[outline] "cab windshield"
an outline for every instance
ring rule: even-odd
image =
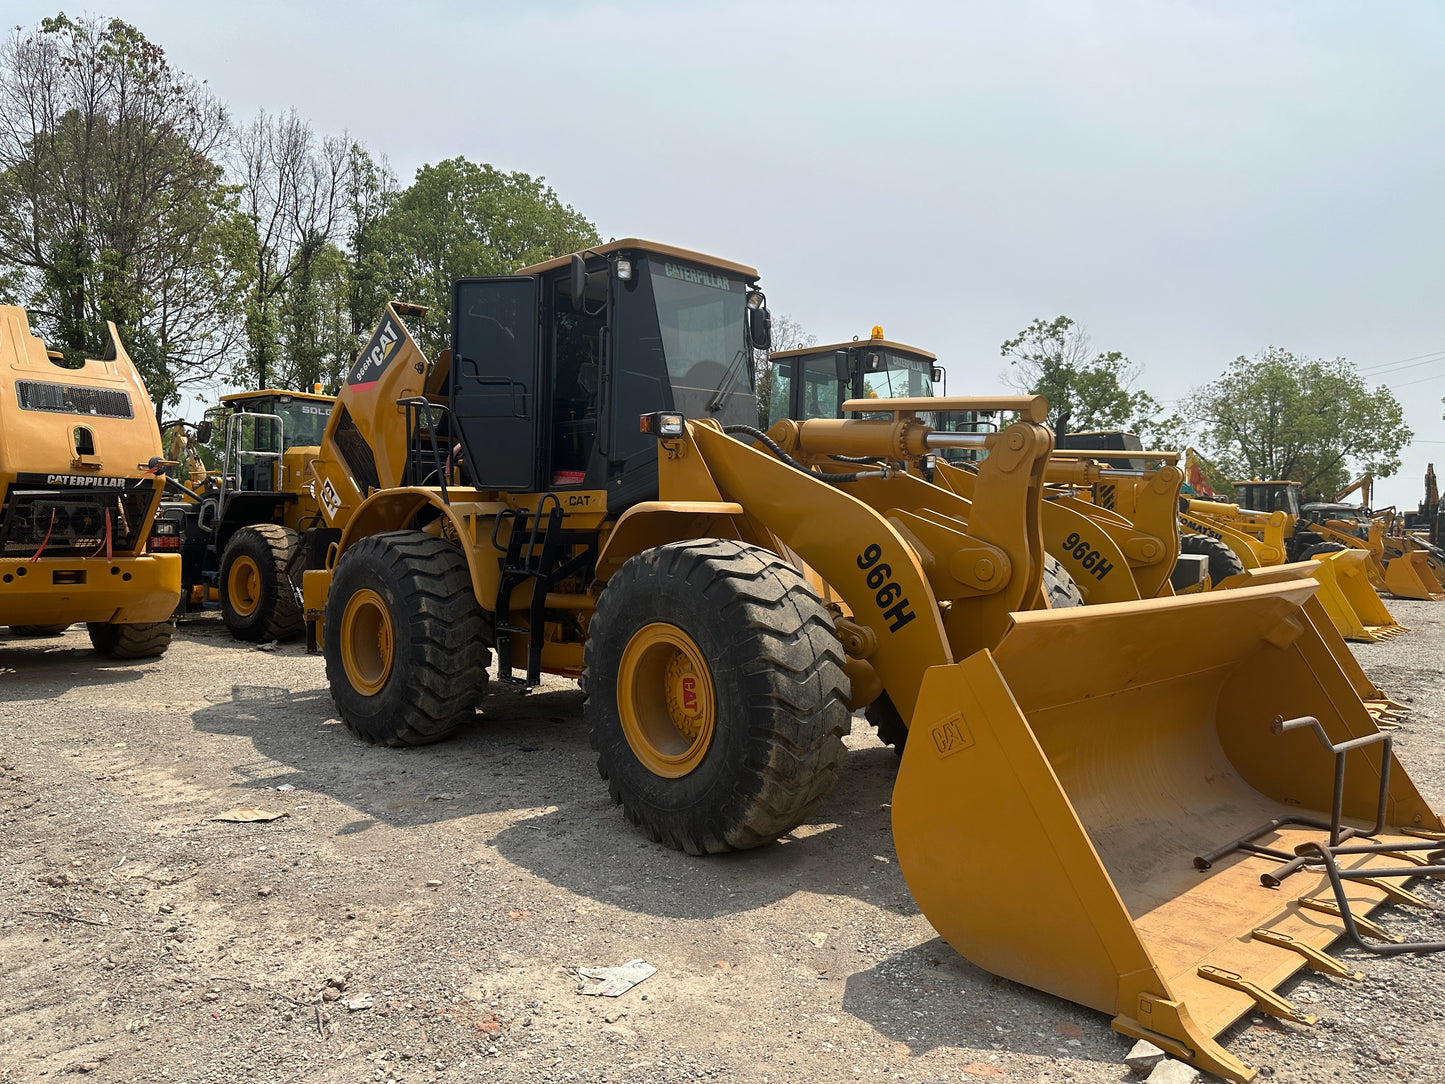
[[[284,451],[294,447],[314,447],[320,445],[331,410],[331,403],[287,396],[276,396],[246,399],[233,405],[240,430],[240,447],[248,451],[271,452]],[[246,414],[275,415],[281,419],[281,434],[277,433],[277,424],[267,418],[246,418]]]
[[[655,256],[648,260],[665,362],[673,396],[673,408],[690,418],[715,418],[726,423],[755,423],[757,415],[745,320],[747,286],[743,279],[712,269],[699,268]]]
[[[868,398],[931,397],[935,395],[932,377],[933,362],[929,359],[912,357],[890,350],[879,351],[884,368],[880,371],[865,373],[864,396]]]

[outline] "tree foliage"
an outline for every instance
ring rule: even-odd
[[[519,172],[507,173],[460,157],[421,167],[410,187],[383,200],[385,210],[368,227],[367,243],[385,255],[379,263],[381,292],[374,296],[382,301],[393,298],[426,305],[433,316],[413,330],[426,353],[435,354],[448,345],[451,282],[458,277],[510,274],[521,267],[600,243],[595,226],[569,205],[564,205],[544,179]]]
[[[1140,371],[1120,351],[1094,352],[1085,329],[1068,316],[1061,315],[1050,320],[1035,318],[1030,325],[1001,345],[1001,354],[1010,361],[1005,381],[1017,391],[1048,398],[1050,425],[1067,415],[1069,430],[1128,430],[1139,434],[1149,443],[1177,444],[1180,418],[1163,416],[1162,406],[1152,395],[1135,387]]]
[[[345,136],[318,135],[295,111],[259,115],[238,133],[220,102],[198,81],[171,68],[161,48],[122,20],[72,19],[61,13],[0,43],[0,302],[25,305],[37,330],[74,360],[103,350],[106,320],[114,320],[160,411],[196,382],[304,388],[318,382],[333,389],[391,298],[428,304],[435,316],[417,331],[425,349],[433,353],[445,346],[452,277],[497,274],[598,243],[597,229],[539,178],[457,158],[422,167],[411,185],[402,190],[385,162]]]
[[[1377,478],[1389,477],[1401,467],[1399,453],[1414,435],[1404,423],[1402,407],[1386,386],[1371,390],[1346,358],[1318,359],[1271,347],[1252,358],[1238,357],[1220,378],[1193,391],[1187,405],[1189,416],[1201,426],[1202,443],[1209,456],[1236,480],[1258,477],[1301,482],[1310,497],[1326,499],[1345,485],[1352,475],[1369,472]]]
[[[226,255],[234,246],[236,190],[225,185],[221,161],[231,132],[224,108],[200,83],[170,67],[162,49],[121,19],[70,18],[60,13],[29,33],[17,29],[0,48],[0,283],[9,297],[28,306],[71,361],[98,354],[106,340],[105,320],[115,321],[159,408],[178,401],[182,384],[215,371],[234,345],[234,281]]]

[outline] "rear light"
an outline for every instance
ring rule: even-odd
[[[149,538],[148,547],[149,552],[174,551],[179,551],[181,542],[178,524],[172,520],[157,520],[154,524]]]

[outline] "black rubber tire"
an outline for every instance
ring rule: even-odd
[[[293,573],[299,575],[300,567],[297,557],[301,546],[298,532],[276,524],[258,524],[239,529],[227,543],[222,559],[218,584],[222,617],[234,638],[252,642],[293,639],[304,631],[304,616],[287,576]],[[236,561],[242,559],[254,562],[258,576],[258,591],[254,607],[249,613],[239,612],[229,590],[231,574]]]
[[[87,628],[93,647],[102,656],[118,659],[137,659],[158,657],[164,654],[170,645],[174,631],[174,625],[169,621],[149,623],[129,624],[88,623]]]
[[[1301,552],[1299,560],[1309,560],[1319,554],[1344,551],[1347,547],[1340,543],[1329,541],[1324,541],[1313,545]]]
[[[731,540],[705,539],[667,544],[631,557],[606,585],[591,623],[585,650],[585,711],[599,770],[628,819],[656,841],[691,854],[718,853],[767,844],[801,824],[834,786],[851,722],[843,654],[830,615],[800,571],[771,552]],[[641,629],[660,623],[689,636],[701,655],[714,687],[714,733],[688,774],[669,779],[650,770],[632,749],[623,728],[616,687],[624,651]]]
[[[56,624],[10,625],[9,629],[14,635],[22,637],[49,637],[58,636],[71,626],[67,623],[58,623]]]
[[[487,629],[472,587],[465,555],[454,543],[420,531],[397,531],[368,536],[348,549],[337,564],[327,599],[324,638],[325,667],[332,695],[342,720],[351,732],[369,743],[394,747],[426,744],[443,739],[472,718],[474,709],[486,693],[490,653],[483,639]],[[371,695],[353,685],[343,660],[341,637],[347,603],[361,590],[373,591],[388,615],[393,635],[390,670],[383,685]]]
[[[1085,605],[1085,600],[1073,577],[1055,557],[1045,554],[1042,580],[1044,591],[1051,609],[1075,607]]]
[[[1211,586],[1215,586],[1228,577],[1241,574],[1245,571],[1244,565],[1227,543],[1207,535],[1184,533],[1180,535],[1180,553],[1207,557],[1207,568]]]

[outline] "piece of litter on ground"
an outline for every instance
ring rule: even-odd
[[[253,823],[274,821],[289,815],[285,812],[274,813],[262,809],[250,807],[237,807],[223,812],[214,816],[211,820],[218,821],[241,823]]]
[[[265,652],[274,652],[277,648],[279,644],[275,641],[264,643],[258,643],[253,646],[253,650]]]
[[[458,797],[454,794],[446,793],[428,795],[427,801],[454,801]]]
[[[581,983],[577,992],[582,995],[616,997],[655,974],[657,969],[642,959],[634,959],[621,966],[600,968],[578,968],[578,974],[582,977],[599,981],[592,983]]]
[[[290,699],[291,692],[289,688],[254,685],[231,685],[231,700],[236,703],[256,701],[274,703],[284,703]]]
[[[828,934],[824,932],[818,932],[807,936],[807,940],[816,947],[821,948],[827,940]]]
[[[347,1009],[354,1012],[371,1008],[373,1004],[372,996],[368,995],[361,995],[341,1002]]]
[[[280,785],[275,789],[279,792],[287,792],[294,791],[295,789],[294,785],[288,783]]]

